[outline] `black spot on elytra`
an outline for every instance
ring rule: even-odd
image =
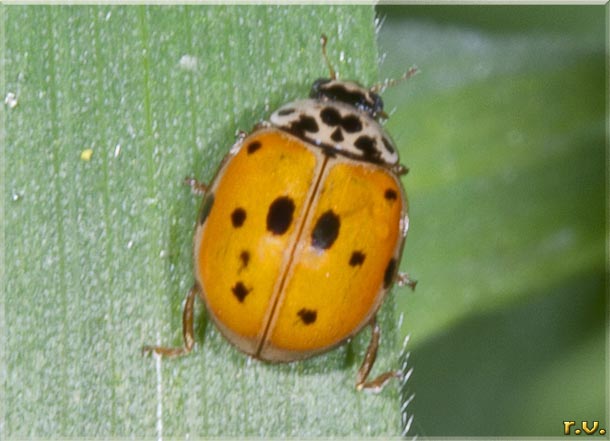
[[[396,269],[396,259],[392,258],[389,262],[386,268],[384,275],[384,286],[383,284],[384,289],[388,289],[392,284],[394,280]]]
[[[340,226],[340,217],[331,210],[328,210],[320,216],[315,225],[312,232],[312,245],[317,248],[322,249],[326,249],[330,248],[338,237]]]
[[[233,227],[238,228],[242,226],[245,221],[246,217],[246,212],[244,208],[238,207],[233,211],[231,215],[231,219]]]
[[[311,310],[304,308],[300,309],[297,314],[302,321],[305,325],[309,325],[315,322],[317,318],[317,311],[315,310]]]
[[[246,268],[248,266],[250,259],[250,254],[247,250],[243,250],[240,254],[240,256],[239,257],[242,265],[240,269]]]
[[[363,157],[368,158],[377,158],[380,154],[378,150],[377,150],[375,146],[376,142],[374,138],[369,137],[365,135],[358,137],[354,143],[355,147],[363,152]]]
[[[385,199],[391,201],[393,201],[397,199],[397,194],[395,190],[390,188],[387,188],[384,194]]]
[[[257,141],[253,141],[248,145],[247,150],[248,154],[251,154],[255,152],[261,148],[262,146],[261,142]]]
[[[395,150],[391,142],[384,136],[382,139],[384,146],[389,153],[395,153]]]
[[[271,204],[268,211],[266,223],[267,225],[267,230],[276,235],[284,234],[289,228],[291,224],[295,207],[294,201],[290,198],[286,196],[282,196],[275,199]]]
[[[363,252],[359,251],[354,251],[351,256],[349,261],[349,265],[353,267],[356,266],[362,266],[366,256]]]
[[[243,302],[245,298],[251,291],[251,289],[245,287],[245,286],[242,281],[238,281],[232,288],[233,293],[240,303],[244,303]]]
[[[336,128],[330,136],[332,140],[336,142],[340,142],[344,140],[344,138],[342,134],[341,128]]]
[[[289,115],[293,113],[294,113],[295,109],[293,108],[288,108],[280,110],[278,112],[279,117],[280,116],[284,116]]]
[[[205,197],[203,201],[202,206],[199,217],[199,224],[204,224],[211,210],[214,203],[215,198],[213,193],[208,193]]]

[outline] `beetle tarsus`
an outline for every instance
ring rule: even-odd
[[[361,366],[358,372],[356,382],[356,389],[359,391],[366,391],[375,393],[379,393],[392,378],[402,379],[402,373],[399,371],[389,371],[384,373],[369,381],[367,379],[375,362],[380,340],[381,332],[380,328],[376,321],[375,317],[370,321],[371,331],[371,339]]]
[[[399,272],[396,276],[395,281],[396,284],[400,287],[408,286],[414,291],[417,284],[417,280],[411,279],[408,274],[403,272]]]
[[[404,375],[399,371],[389,371],[380,375],[374,379],[370,381],[356,385],[356,389],[359,391],[363,391],[373,393],[380,393],[389,381],[395,378],[401,381]]]
[[[186,355],[192,351],[194,344],[193,317],[194,315],[194,301],[199,289],[198,285],[196,283],[189,291],[186,297],[183,312],[183,335],[184,347],[145,346],[142,349],[142,355],[147,355],[154,353],[160,356],[169,357],[177,357]]]
[[[248,136],[248,132],[244,131],[245,130],[238,129],[236,132],[236,139],[240,141],[242,141]]]
[[[183,348],[163,347],[157,346],[144,346],[142,349],[142,355],[147,356],[153,354],[160,356],[170,358],[177,357],[185,355],[189,352]]]
[[[203,196],[207,192],[208,186],[205,184],[199,181],[195,178],[188,176],[183,180],[184,184],[189,186],[190,187],[193,194],[199,196]]]
[[[408,174],[410,169],[406,166],[402,164],[395,164],[392,168],[392,169],[396,175],[401,176]]]

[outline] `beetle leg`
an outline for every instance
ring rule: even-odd
[[[188,176],[183,180],[184,184],[190,186],[191,190],[194,195],[201,196],[205,195],[206,191],[207,191],[208,187],[207,185],[199,181],[195,178]]]
[[[407,273],[402,272],[398,272],[395,279],[395,283],[400,287],[407,285],[414,291],[417,284],[417,280],[414,280],[409,277]]]
[[[393,172],[399,176],[405,175],[409,173],[409,167],[406,166],[402,164],[396,164],[393,166],[392,167]]]
[[[371,327],[371,339],[361,366],[358,372],[356,382],[356,387],[357,391],[366,390],[377,393],[380,392],[390,379],[395,378],[401,379],[403,374],[399,371],[389,371],[382,374],[370,381],[366,381],[375,362],[381,334],[380,328],[374,316],[370,323]]]
[[[259,130],[273,127],[271,123],[267,121],[261,120],[255,124],[252,130],[252,132]]]
[[[237,130],[235,134],[237,143],[240,143],[248,136],[248,132],[240,129],[238,130]]]
[[[159,355],[169,357],[175,357],[188,354],[192,349],[194,345],[193,319],[194,313],[194,301],[199,289],[198,285],[196,283],[189,291],[186,297],[183,312],[183,334],[184,346],[178,348],[174,347],[152,346],[143,346],[142,351],[143,355],[147,355],[153,352]]]

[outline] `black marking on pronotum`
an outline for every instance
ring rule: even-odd
[[[396,259],[392,258],[389,262],[386,268],[384,275],[384,286],[383,284],[384,289],[388,289],[392,284],[393,283],[396,271]]]
[[[309,325],[315,322],[317,318],[317,311],[304,308],[303,308],[296,313],[305,325]]]
[[[262,146],[261,142],[257,141],[253,141],[247,146],[247,150],[248,154],[251,154],[255,152],[261,148]]]
[[[366,255],[361,251],[354,251],[351,256],[349,261],[349,265],[353,267],[356,266],[362,266],[363,262],[365,261]]]
[[[201,210],[199,218],[199,224],[204,224],[211,210],[214,203],[215,198],[213,193],[208,193],[205,197],[203,201]]]
[[[289,197],[283,196],[275,199],[269,207],[266,222],[267,230],[276,235],[284,234],[289,228],[292,222],[295,206],[294,201]]]
[[[238,228],[240,228],[244,223],[246,219],[246,211],[242,207],[238,207],[233,211],[231,215],[231,219],[233,227]]]
[[[382,139],[384,145],[386,149],[389,153],[395,153],[395,150],[391,142],[384,136]]]
[[[397,192],[393,189],[389,188],[387,189],[386,189],[384,194],[384,198],[389,201],[393,201],[397,199]]]
[[[240,258],[241,263],[241,267],[240,270],[245,268],[248,266],[250,259],[250,254],[247,250],[243,250],[240,254],[239,258]]]
[[[330,126],[336,126],[340,124],[342,119],[340,114],[335,108],[331,107],[327,107],[322,109],[320,113],[321,118],[324,123]]]
[[[381,153],[376,149],[375,145],[376,143],[375,139],[364,135],[363,136],[358,137],[354,143],[354,145],[358,150],[362,151],[365,158],[377,158]]]
[[[294,113],[295,109],[293,108],[286,108],[278,111],[278,115],[281,116],[286,116],[291,114]]]
[[[328,210],[319,217],[312,231],[312,245],[317,248],[322,249],[326,249],[330,248],[338,237],[340,226],[340,219],[338,215],[331,210]]]
[[[293,121],[287,129],[291,133],[298,137],[304,137],[306,132],[311,133],[317,133],[319,130],[319,128],[315,118],[307,115],[301,115],[298,120]]]
[[[362,130],[362,124],[361,120],[358,116],[354,115],[348,115],[342,119],[341,126],[344,128],[346,132],[350,133],[354,133],[358,132]]]
[[[245,298],[252,290],[246,287],[243,282],[239,281],[232,287],[232,291],[235,296],[240,303],[244,303],[243,302]]]
[[[379,96],[373,93],[367,94],[357,90],[349,90],[341,84],[337,84],[327,85],[331,80],[322,79],[315,81],[310,94],[310,98],[320,98],[324,96],[334,101],[339,101],[350,104],[367,112],[374,117],[377,114],[383,109],[383,102]]]
[[[342,133],[341,128],[337,127],[333,132],[330,137],[333,141],[338,142],[340,142],[344,140],[343,134]]]
[[[320,111],[320,117],[324,123],[332,127],[339,126],[349,133],[354,133],[358,132],[362,130],[362,123],[361,118],[356,115],[348,115],[344,117],[340,115],[339,111],[332,107],[326,107]]]
[[[325,156],[333,158],[337,156],[337,149],[334,148],[325,144],[321,144],[319,147],[321,148],[323,153]]]
[[[333,157],[340,155],[358,160],[364,160],[376,164],[385,164],[379,152],[375,149],[372,156],[368,156],[352,152],[330,144],[325,143],[318,139],[307,136],[300,132],[293,130],[292,125],[280,126],[281,129],[286,131],[308,143],[312,146],[320,148],[326,156]],[[403,175],[405,172],[401,172]]]
[[[309,132],[314,133],[318,132],[319,128],[315,118],[314,118],[310,116],[302,115],[300,119],[301,121],[300,125],[305,131]]]

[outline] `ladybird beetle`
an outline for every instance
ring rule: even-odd
[[[211,318],[223,335],[242,352],[266,362],[287,362],[304,359],[329,350],[351,338],[367,325],[371,325],[371,341],[357,376],[356,389],[380,390],[391,378],[402,376],[399,371],[387,372],[370,381],[366,381],[375,361],[380,338],[380,329],[374,317],[393,283],[416,285],[406,275],[397,273],[408,226],[407,199],[399,176],[408,170],[400,164],[395,144],[379,122],[385,116],[382,99],[376,92],[381,86],[366,89],[355,82],[338,80],[326,54],[326,37],[322,36],[322,51],[330,72],[330,78],[317,80],[313,84],[309,98],[284,105],[272,113],[269,122],[259,123],[250,134],[242,134],[222,162],[211,183],[207,186],[191,178],[185,179],[195,193],[204,196],[194,235],[194,273],[196,282],[187,295],[183,312],[183,348],[145,346],[144,351],[166,356],[185,355],[193,349],[193,306],[197,294],[203,301]],[[408,78],[416,71],[412,67],[403,78]]]

